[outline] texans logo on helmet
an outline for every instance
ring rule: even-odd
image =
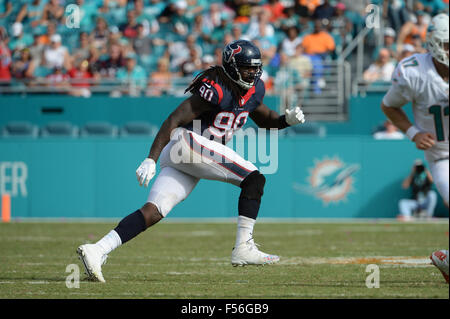
[[[226,51],[224,52],[225,54],[225,60],[226,62],[230,62],[233,57],[237,54],[241,52],[242,50],[241,46],[237,45],[237,47],[238,48],[234,49],[230,46],[228,46]]]

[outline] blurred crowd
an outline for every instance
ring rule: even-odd
[[[123,94],[156,96],[170,94],[179,79],[191,79],[204,69],[221,63],[221,53],[225,44],[240,38],[254,41],[262,51],[264,67],[263,77],[269,94],[285,81],[283,70],[295,73],[297,86],[307,87],[313,74],[324,61],[335,60],[350,41],[364,28],[367,6],[372,3],[383,7],[384,45],[372,51],[373,62],[364,74],[364,79],[370,82],[389,79],[397,61],[413,53],[423,51],[427,26],[432,16],[443,11],[448,13],[448,0],[416,0],[410,9],[405,0],[378,1],[352,0],[333,1],[329,0],[231,0],[217,1],[195,0],[0,0],[0,87],[20,84],[29,86],[44,85],[66,89],[70,95],[89,97],[95,86],[126,82],[122,89],[112,90],[112,96],[119,96]]]

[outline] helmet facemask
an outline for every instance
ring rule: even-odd
[[[449,37],[448,16],[444,14],[441,14],[433,18],[427,34],[427,47],[429,51],[435,60],[444,65],[449,66]]]
[[[225,72],[230,78],[230,79],[236,83],[244,89],[247,90],[254,86],[256,82],[262,74],[262,63],[260,62],[255,63],[247,65],[242,65],[240,69],[237,65],[233,56],[231,66],[233,68],[233,72],[227,72],[226,68],[224,68]],[[254,73],[245,71],[241,69],[248,67],[255,67],[258,69]]]

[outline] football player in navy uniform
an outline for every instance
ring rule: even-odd
[[[258,213],[266,179],[251,162],[244,159],[225,144],[230,140],[234,132],[243,126],[249,115],[259,127],[268,129],[272,128],[281,129],[304,122],[304,114],[298,106],[281,116],[266,106],[263,102],[265,87],[260,77],[262,73],[261,53],[257,47],[249,41],[238,40],[229,44],[224,48],[222,56],[222,66],[214,66],[199,74],[187,89],[192,95],[181,103],[163,123],[151,147],[149,154],[136,171],[137,178],[141,186],[147,186],[156,173],[156,161],[160,160],[160,171],[151,188],[146,204],[121,220],[115,229],[111,231],[96,243],[81,245],[77,251],[85,267],[86,273],[91,279],[104,282],[101,268],[110,252],[161,220],[179,203],[189,195],[200,179],[216,180],[233,184],[242,189],[238,200],[238,217],[236,242],[232,251],[231,262],[233,266],[271,264],[280,261],[278,256],[260,252],[253,239],[253,229]]]

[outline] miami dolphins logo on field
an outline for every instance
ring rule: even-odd
[[[360,164],[346,164],[337,157],[331,159],[325,158],[320,161],[316,159],[314,161],[314,166],[308,169],[310,174],[307,179],[309,185],[301,185],[297,183],[293,183],[293,187],[296,191],[313,195],[317,198],[322,200],[325,205],[327,205],[331,202],[337,203],[341,201],[346,201],[348,194],[354,191],[354,175],[360,168]]]

